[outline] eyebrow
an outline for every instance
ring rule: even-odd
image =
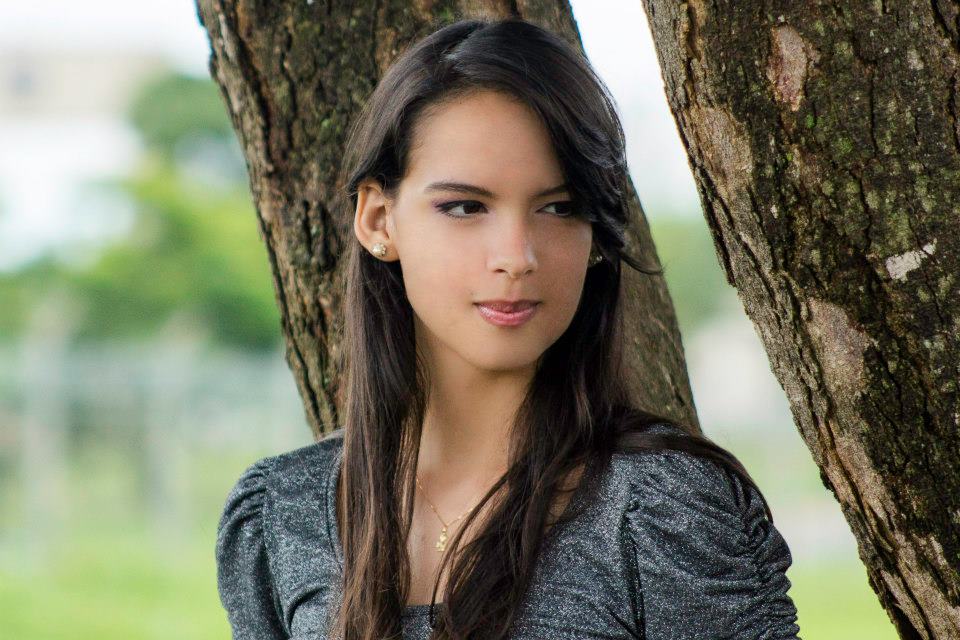
[[[452,191],[462,193],[474,194],[489,198],[496,198],[495,194],[488,189],[478,186],[464,183],[448,181],[433,182],[425,188],[423,192],[436,191]],[[568,191],[568,184],[564,183],[544,190],[533,195],[538,198],[563,192]]]

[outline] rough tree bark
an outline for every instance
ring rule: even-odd
[[[305,406],[308,421],[316,437],[339,424],[339,377],[331,366],[340,342],[341,256],[348,242],[356,242],[352,229],[353,211],[344,211],[336,195],[342,185],[333,184],[349,125],[386,68],[404,48],[439,26],[460,18],[520,16],[554,30],[583,51],[569,4],[554,0],[447,2],[388,0],[349,3],[313,0],[197,0],[198,13],[211,42],[210,73],[221,89],[245,155],[261,235],[269,255],[287,349],[286,356]],[[624,294],[628,319],[627,337],[632,347],[626,358],[632,385],[644,407],[700,428],[693,403],[674,310],[663,277],[643,276],[625,268]],[[646,265],[660,266],[644,215],[634,191],[632,195],[636,224],[631,231],[628,250]]]
[[[719,259],[765,345],[773,370],[787,394],[798,427],[854,532],[871,584],[903,638],[960,638],[960,415],[957,386],[960,325],[960,148],[959,5],[956,0],[885,2],[760,2],[644,0],[671,108],[687,151]]]

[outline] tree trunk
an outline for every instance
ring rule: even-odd
[[[960,638],[960,415],[957,386],[960,325],[960,130],[958,1],[771,3],[644,0],[672,110],[687,152],[720,262],[762,339],[776,375],[787,394],[799,430],[854,532],[871,584],[903,638]]]
[[[340,257],[348,242],[357,242],[352,229],[354,211],[337,210],[339,185],[334,183],[349,125],[385,69],[405,47],[442,25],[464,17],[506,17],[514,13],[559,33],[583,51],[572,13],[566,1],[530,0],[513,3],[491,1],[431,2],[394,0],[350,3],[309,0],[197,0],[198,13],[211,41],[210,72],[221,89],[245,155],[261,235],[269,255],[287,349],[286,357],[305,405],[308,421],[316,437],[338,426],[341,404],[338,373],[331,368],[340,342]],[[631,348],[626,358],[631,384],[643,407],[698,427],[674,311],[663,277],[644,276],[625,268],[623,291],[627,316],[626,337]],[[628,248],[645,264],[660,266],[636,192],[632,194],[636,224],[630,231]]]

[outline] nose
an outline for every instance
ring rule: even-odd
[[[503,223],[495,226],[495,236],[492,241],[491,266],[494,270],[506,272],[511,278],[515,279],[536,269],[537,261],[535,253],[534,240],[530,223],[526,219],[526,215],[502,217]]]

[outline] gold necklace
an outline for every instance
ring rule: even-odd
[[[438,539],[434,546],[438,552],[444,552],[448,536],[447,534],[449,525],[464,517],[476,508],[476,505],[453,520],[449,523],[444,522],[439,513],[426,496],[426,493],[421,484],[420,485],[419,475],[416,475],[416,481],[417,485],[423,494],[426,501],[443,525]]]

